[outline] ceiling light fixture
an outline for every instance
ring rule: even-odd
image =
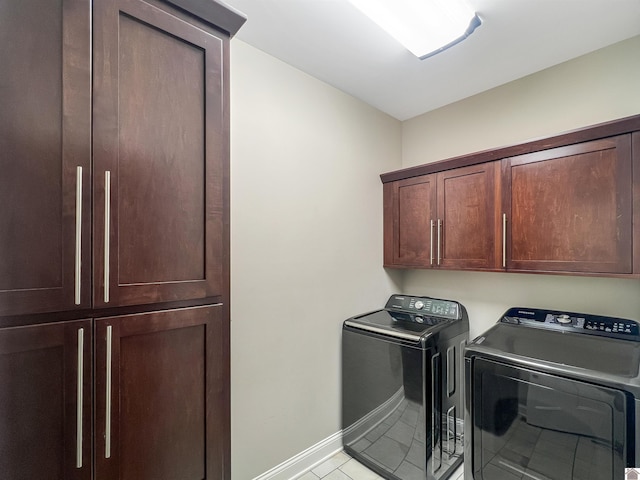
[[[347,0],[361,11],[414,54],[421,59],[425,59],[445,50],[465,39],[481,24],[481,20],[471,8],[462,0]]]

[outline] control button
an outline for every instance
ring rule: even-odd
[[[421,301],[419,300],[415,302],[415,308],[418,309],[422,309],[424,307],[424,303]]]
[[[611,332],[612,331],[611,328],[607,327],[608,328],[605,328],[606,333],[607,332]]]
[[[558,315],[556,318],[557,322],[561,324],[568,324],[572,322],[572,320],[569,315],[565,314],[561,314],[563,315]]]
[[[424,323],[424,318],[420,316],[416,316],[415,319],[416,322],[421,324]]]

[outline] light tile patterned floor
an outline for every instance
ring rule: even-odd
[[[326,480],[382,480],[382,477],[373,472],[352,458],[343,451],[340,451],[319,465],[297,478],[297,480],[317,480],[321,479]],[[449,480],[463,480],[463,466],[453,473]]]

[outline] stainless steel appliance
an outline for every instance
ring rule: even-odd
[[[343,443],[346,452],[385,478],[394,480],[433,479],[446,479],[462,462],[463,405],[462,382],[462,352],[468,338],[468,318],[465,308],[458,302],[416,296],[392,295],[383,309],[354,317],[344,321],[342,335],[342,408]]]
[[[488,331],[471,342],[465,350],[466,399],[465,404],[465,480],[543,479],[548,480],[611,480],[624,478],[624,468],[637,465],[640,460],[640,334],[638,322],[632,320],[575,313],[513,307]]]

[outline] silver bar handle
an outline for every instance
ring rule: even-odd
[[[83,389],[84,349],[84,328],[79,328],[77,334],[77,393],[76,404],[77,408],[76,417],[77,422],[76,439],[76,468],[82,468],[83,464]]]
[[[111,458],[111,418],[112,402],[111,398],[112,388],[112,340],[112,326],[108,325],[106,333],[106,391],[105,414],[105,458]]]
[[[447,412],[446,418],[447,438],[447,443],[449,452],[448,453],[448,458],[451,459],[454,454],[456,449],[457,423],[455,415],[456,406],[452,406]],[[451,430],[449,427],[449,423],[451,417],[453,420],[453,437],[450,436]],[[452,446],[451,439],[453,438],[453,444]],[[453,411],[453,415],[451,414]]]
[[[80,305],[81,301],[81,251],[82,247],[81,243],[82,223],[82,207],[83,185],[83,166],[76,166],[76,202],[75,207],[76,211],[75,232],[75,272],[74,299],[75,305]]]
[[[455,346],[450,346],[447,350],[447,394],[449,397],[454,393],[456,389],[455,368]]]
[[[104,210],[105,214],[104,223],[104,297],[104,303],[108,303],[110,295],[109,286],[110,288],[110,273],[109,269],[110,263],[110,226],[111,204],[111,171],[105,171],[105,201]]]
[[[430,219],[430,265],[433,265],[434,258],[433,249],[433,243],[434,245],[433,239],[433,235],[434,221]]]
[[[440,447],[439,463],[436,468],[436,456],[437,450],[436,433],[437,431],[436,426],[439,422],[438,421],[440,415],[437,410],[436,397],[439,381],[437,381],[437,377],[439,368],[440,353],[437,353],[431,357],[431,401],[432,423],[432,427],[431,431],[432,437],[431,446],[431,461],[432,473],[434,473],[441,468],[442,462],[442,451]]]
[[[440,265],[441,261],[441,234],[442,220],[438,219],[437,222],[437,265]]]
[[[502,267],[506,269],[506,235],[507,221],[507,217],[506,213],[503,213],[502,224]]]

